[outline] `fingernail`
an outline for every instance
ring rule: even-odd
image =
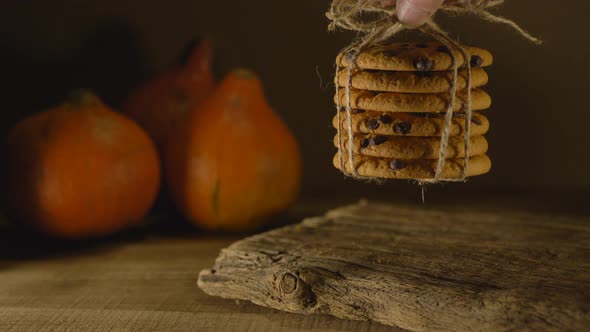
[[[398,20],[403,24],[410,27],[417,27],[422,25],[433,13],[427,10],[423,7],[417,4],[411,0],[399,0],[397,6],[397,12]]]

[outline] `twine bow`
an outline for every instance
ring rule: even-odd
[[[423,33],[436,39],[449,49],[452,62],[452,82],[449,91],[450,99],[445,116],[445,123],[441,137],[440,147],[434,179],[418,179],[423,183],[436,183],[442,181],[466,181],[470,150],[470,143],[472,112],[471,105],[471,67],[468,52],[455,41],[430,18],[419,30]],[[340,168],[343,173],[358,179],[366,178],[359,175],[354,160],[354,141],[351,108],[351,97],[352,75],[356,67],[356,61],[359,54],[369,46],[381,42],[394,36],[406,29],[396,18],[395,6],[384,7],[380,0],[333,0],[330,8],[326,15],[330,21],[329,30],[343,29],[357,32],[358,36],[345,50],[349,64],[347,71],[347,79],[345,87],[345,109],[347,116],[348,142],[348,162],[353,173],[350,175],[346,170],[343,152],[343,141],[341,131],[340,98],[337,99],[338,142],[340,150],[339,155]],[[447,155],[449,136],[456,101],[458,74],[457,58],[453,49],[458,50],[462,56],[464,65],[466,69],[466,99],[464,103],[465,115],[464,145],[465,149],[464,163],[460,177],[455,179],[441,179]],[[504,3],[504,0],[446,0],[438,12],[454,15],[474,15],[489,22],[503,24],[510,26],[526,39],[536,44],[541,44],[540,40],[534,37],[520,27],[512,20],[491,14],[489,10]],[[339,62],[336,66],[335,84],[338,88],[338,74],[341,70]]]

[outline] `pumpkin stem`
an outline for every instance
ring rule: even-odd
[[[95,105],[100,104],[100,99],[89,89],[79,88],[70,91],[67,98],[67,102],[73,105],[80,106],[84,106]]]
[[[191,57],[197,46],[202,42],[203,38],[199,37],[193,37],[185,46],[182,51],[180,56],[178,59],[178,63],[181,67],[182,66],[186,65]]]
[[[208,69],[212,61],[213,54],[211,42],[211,39],[206,37],[193,37],[187,44],[182,51],[177,63],[178,66],[194,70]]]

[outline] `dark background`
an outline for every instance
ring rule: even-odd
[[[387,199],[400,196],[417,197],[420,189],[409,181],[394,181],[381,185],[362,183],[344,178],[331,164],[333,153],[331,119],[334,113],[332,75],[334,57],[353,37],[349,32],[328,33],[325,13],[330,3],[326,0],[281,1],[277,0],[225,1],[180,0],[165,1],[120,0],[82,1],[46,0],[0,0],[0,73],[3,99],[0,126],[2,134],[17,120],[28,114],[58,103],[71,87],[91,87],[111,105],[117,106],[132,88],[151,75],[171,64],[193,36],[207,35],[214,40],[216,51],[215,68],[218,78],[235,66],[247,66],[257,71],[263,80],[269,101],[293,130],[303,150],[304,164],[303,197],[327,197],[348,193],[351,197],[376,196]],[[590,44],[584,24],[590,5],[587,1],[564,0],[560,1],[508,0],[501,10],[502,14],[517,21],[525,28],[545,41],[543,46],[534,46],[508,28],[465,17],[440,20],[460,41],[490,49],[495,57],[495,65],[488,70],[491,81],[487,89],[493,97],[494,107],[486,112],[492,123],[488,136],[494,166],[491,174],[471,179],[468,183],[429,187],[428,192],[434,197],[505,192],[523,196],[551,195],[559,199],[583,199],[590,191],[590,95],[587,81],[590,76]]]

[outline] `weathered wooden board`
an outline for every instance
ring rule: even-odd
[[[295,313],[314,314],[329,314],[340,318],[375,321],[417,331],[590,331],[590,219],[583,217],[552,217],[522,213],[499,213],[452,210],[447,211],[361,202],[362,203],[330,211],[324,216],[305,220],[300,224],[281,228],[244,239],[222,250],[213,267],[200,273],[197,285],[208,294],[227,298],[247,300],[260,305]]]

